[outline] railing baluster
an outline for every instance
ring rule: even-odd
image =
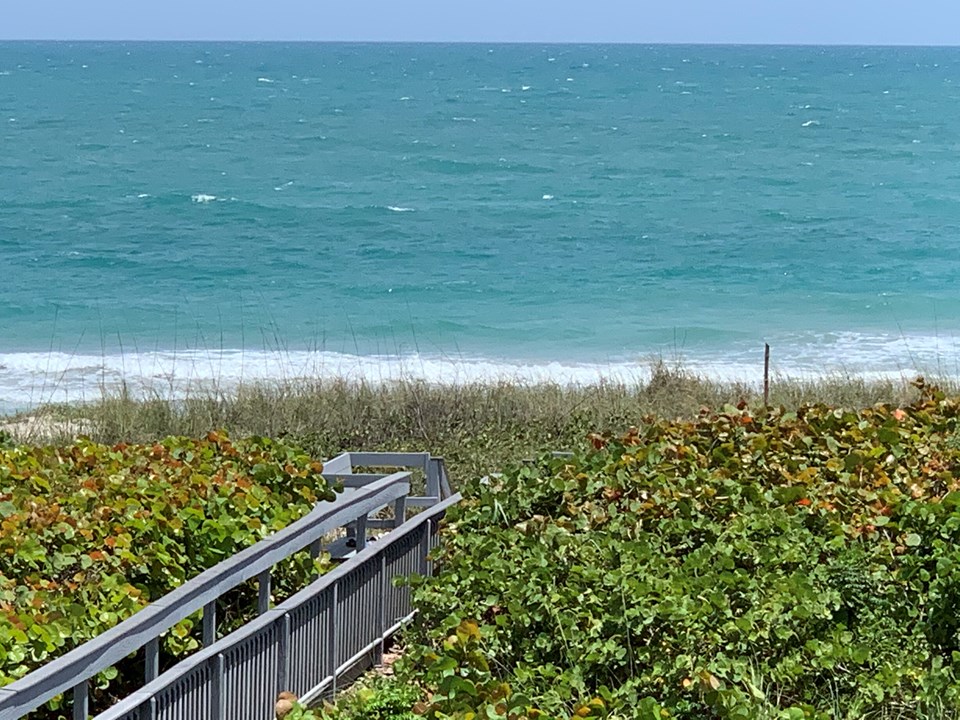
[[[382,664],[385,651],[385,645],[387,624],[386,611],[388,587],[389,581],[387,575],[387,562],[386,553],[381,553],[380,566],[380,574],[378,586],[378,634],[380,639],[378,664]]]
[[[338,651],[337,632],[339,624],[338,620],[339,610],[338,583],[333,584],[331,592],[332,597],[330,607],[327,644],[329,668],[329,674],[332,679],[331,686],[333,695],[335,696],[337,685]]]

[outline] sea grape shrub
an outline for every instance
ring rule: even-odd
[[[960,618],[960,403],[918,380],[921,398],[909,408],[880,406],[856,412],[820,406],[752,413],[745,408],[703,414],[693,423],[654,419],[618,438],[593,436],[587,450],[571,458],[547,458],[465,486],[463,501],[448,512],[436,577],[415,582],[418,615],[408,672],[414,681],[451,654],[447,640],[466,619],[478,623],[478,639],[491,674],[550,716],[571,717],[594,698],[601,698],[610,717],[636,717],[642,706],[657,716],[678,718],[859,717],[886,711],[900,717],[923,717],[938,708],[952,714],[960,710]]]
[[[232,441],[224,432],[213,432],[201,440],[172,437],[151,445],[101,445],[84,439],[63,447],[0,446],[0,685],[4,685],[107,630],[192,577],[305,515],[321,500],[333,500],[336,492],[322,477],[322,465],[293,446],[263,437]],[[195,648],[190,618],[172,629],[162,645],[168,658]],[[314,570],[311,562],[283,563],[284,582],[304,584]],[[114,668],[97,679],[102,691],[117,674]]]

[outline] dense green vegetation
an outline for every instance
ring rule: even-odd
[[[416,712],[427,718],[717,718],[957,718],[960,702],[960,403],[919,381],[920,400],[902,408],[882,405],[856,412],[821,405],[753,412],[744,405],[678,422],[651,418],[622,437],[591,435],[593,447],[570,458],[543,457],[488,481],[470,480],[463,488],[465,500],[448,514],[437,577],[417,583],[418,622],[399,676],[422,693]]]
[[[231,441],[226,434],[212,432],[200,440],[172,437],[147,445],[102,445],[83,439],[64,446],[31,447],[9,443],[0,446],[0,683],[5,684],[105,631],[199,573],[308,513],[319,499],[333,499],[334,491],[321,476],[322,465],[294,446],[263,438]],[[187,619],[172,629],[162,643],[165,664],[198,646],[194,620]],[[277,592],[289,586],[302,586],[317,569],[306,553],[281,566]],[[118,673],[142,678],[142,670],[133,659],[126,666],[106,671],[97,680],[98,696],[107,696],[112,685],[124,686]],[[239,588],[221,609],[228,624],[246,612],[255,597],[250,588]]]
[[[211,549],[209,564],[306,512],[311,498],[329,493],[309,456],[327,457],[345,449],[426,450],[444,456],[467,500],[449,516],[439,577],[417,584],[420,619],[397,675],[318,714],[343,720],[405,718],[643,718],[960,718],[956,673],[960,657],[960,580],[953,581],[960,558],[960,404],[929,386],[852,379],[775,383],[772,410],[763,409],[753,387],[713,383],[659,364],[647,384],[577,388],[502,384],[440,387],[411,382],[380,386],[344,383],[245,388],[235,395],[140,401],[121,395],[87,406],[46,408],[39,413],[48,436],[60,432],[61,448],[0,448],[0,554],[10,527],[30,556],[29,536],[44,537],[42,559],[19,561],[13,596],[5,563],[0,580],[0,684],[89,637],[53,631],[71,611],[95,634],[204,566],[164,545],[164,534],[134,538],[117,508],[157,501],[174,505],[185,482],[197,481],[212,522],[191,528]],[[161,455],[202,470],[154,478],[147,471],[156,438],[171,434],[200,437],[211,427],[228,427],[234,435],[272,435],[282,441],[164,440]],[[75,518],[74,534],[52,519],[44,490],[26,473],[2,474],[35,458],[66,498],[55,511]],[[254,459],[233,469],[266,494],[266,501],[239,481],[224,489],[215,481],[225,442]],[[118,473],[142,487],[171,483],[151,499],[94,500]],[[165,638],[165,663],[196,643],[190,621]],[[124,531],[138,549],[157,541],[152,564],[136,564],[121,555]],[[102,581],[98,593],[117,596],[118,610],[84,593],[79,577]],[[108,674],[99,679],[101,701],[122,685]],[[28,655],[21,655],[11,627],[28,637]],[[575,449],[573,458],[554,459],[542,452]],[[104,486],[85,494],[83,483],[95,475]],[[290,567],[291,585],[313,567]],[[77,426],[96,441],[72,441]],[[96,472],[75,459],[95,455]],[[236,598],[235,617],[252,593]],[[318,716],[294,707],[291,717]],[[478,478],[507,468],[484,483]]]

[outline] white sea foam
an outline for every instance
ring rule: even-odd
[[[174,399],[193,393],[212,391],[229,392],[245,384],[341,379],[379,384],[414,379],[439,384],[463,384],[483,382],[551,383],[586,386],[606,382],[637,384],[648,379],[651,363],[648,357],[600,362],[552,361],[416,355],[355,355],[324,351],[262,351],[224,350],[92,355],[51,352],[0,353],[0,412],[26,408],[48,402],[81,402],[99,399],[104,391],[113,393],[123,388],[139,397],[156,396]],[[942,337],[899,337],[843,332],[809,337],[780,338],[773,346],[772,368],[776,377],[811,378],[853,373],[868,379],[914,377],[918,372],[931,376],[960,376],[957,359],[960,342]],[[762,353],[751,352],[718,352],[683,358],[682,365],[688,371],[710,379],[757,383],[762,374]]]
[[[531,86],[527,85],[522,85],[521,88],[522,91],[527,91],[531,90]]]
[[[202,193],[191,195],[191,200],[196,203],[203,204],[218,200],[216,196]]]
[[[258,83],[272,84],[276,82],[272,79],[264,77],[260,77],[257,80]]]
[[[802,127],[804,127],[819,126],[819,122],[815,120],[809,120],[802,123]]]
[[[137,195],[138,200],[139,199],[143,199],[148,198],[151,196],[149,194],[145,193],[141,193]]]
[[[549,194],[545,194],[542,196],[542,200],[549,201],[549,200],[553,200],[556,196]]]
[[[415,212],[414,208],[405,207],[397,206],[388,206],[387,209],[393,212],[401,212],[399,213],[408,212]]]

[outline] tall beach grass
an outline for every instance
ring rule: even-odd
[[[754,384],[711,380],[680,366],[654,361],[645,380],[632,384],[607,382],[586,386],[501,382],[439,385],[417,380],[381,382],[305,379],[243,385],[228,391],[204,390],[181,396],[137,396],[123,389],[104,392],[98,400],[82,404],[43,406],[0,424],[0,429],[30,442],[59,442],[81,433],[101,442],[148,441],[171,434],[196,436],[218,427],[237,435],[287,436],[319,456],[328,457],[345,450],[426,450],[445,457],[454,477],[488,473],[545,450],[562,450],[581,444],[589,431],[620,431],[652,415],[673,418],[695,417],[704,407],[714,409],[744,401],[753,406],[763,405],[762,390]],[[770,404],[792,408],[804,403],[819,402],[853,408],[883,403],[902,404],[917,397],[910,378],[868,380],[852,374],[806,379],[777,377],[771,386]],[[940,381],[946,390],[956,391],[956,381]]]

